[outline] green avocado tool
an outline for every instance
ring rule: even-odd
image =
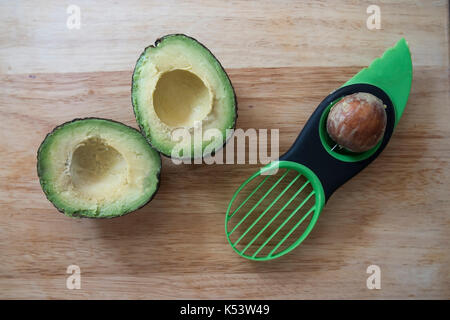
[[[362,70],[342,86],[324,99],[315,110],[292,146],[282,157],[261,169],[250,177],[237,189],[230,202],[226,213],[225,228],[227,239],[231,246],[239,255],[252,260],[269,260],[282,256],[295,248],[308,236],[315,224],[326,202],[335,190],[372,162],[381,152],[388,142],[405,108],[412,82],[412,65],[410,52],[405,39],[401,39],[395,46],[387,50],[381,57],[374,60],[369,67]],[[386,106],[387,122],[385,133],[379,144],[372,149],[363,153],[352,153],[344,149],[334,148],[335,144],[329,137],[326,131],[326,118],[331,107],[343,97],[356,92],[365,92],[373,94],[382,100]]]

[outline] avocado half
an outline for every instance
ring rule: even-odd
[[[46,196],[58,210],[69,216],[96,218],[109,218],[123,215],[142,207],[152,199],[158,188],[161,168],[161,161],[159,153],[150,146],[140,132],[135,129],[111,120],[96,118],[84,118],[71,121],[58,126],[50,133],[46,137],[39,148],[37,156],[37,170],[41,186]]]
[[[227,74],[219,62],[209,50],[195,39],[182,34],[174,34],[165,36],[157,40],[154,45],[147,47],[137,60],[132,79],[132,104],[137,121],[142,131],[151,145],[166,156],[177,158],[196,158],[204,153],[207,146],[209,150],[216,151],[224,145],[229,137],[230,129],[234,129],[237,117],[237,103],[234,90]],[[173,136],[174,129],[181,129],[190,134],[188,139],[178,139]],[[195,136],[194,132],[200,125],[202,133]]]

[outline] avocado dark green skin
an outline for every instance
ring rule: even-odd
[[[235,109],[235,114],[233,128],[231,129],[236,130],[236,124],[238,116],[238,107],[237,98],[235,92],[235,90],[227,72],[225,70],[220,62],[208,48],[204,45],[194,38],[181,33],[175,33],[173,34],[168,34],[157,39],[154,44],[146,47],[136,61],[135,67],[133,71],[131,89],[131,93],[132,93],[134,83],[133,76],[136,70],[138,63],[141,58],[145,53],[148,48],[152,48],[157,47],[159,43],[163,41],[165,38],[173,36],[182,36],[190,39],[196,42],[209,52],[213,56],[220,66],[227,77],[230,83],[233,92]],[[171,155],[165,153],[160,151],[153,146],[151,142],[147,137],[143,128],[137,118],[136,107],[134,103],[133,98],[131,94],[131,99],[133,108],[133,112],[136,120],[141,132],[151,146],[161,154],[166,157],[171,158]],[[217,151],[221,150],[233,136],[232,135],[226,139],[221,147],[216,150]],[[193,156],[189,158],[181,158],[184,159],[189,159],[193,160],[197,158]]]
[[[65,122],[55,127],[54,127],[52,131],[48,133],[42,141],[38,149],[37,154],[37,175],[42,189],[47,199],[58,211],[66,216],[65,212],[59,208],[54,205],[52,201],[50,201],[46,192],[44,192],[44,189],[41,183],[41,175],[42,171],[39,165],[39,160],[41,149],[43,143],[52,133],[70,123],[81,120],[95,119],[100,120],[105,120],[121,124],[126,126],[140,133],[141,135],[141,132],[134,128],[117,121],[110,119],[106,118],[92,117],[86,117],[84,118],[76,118],[70,121]],[[161,165],[157,175],[157,179],[158,179],[155,191],[148,201],[141,206],[132,211],[130,211],[124,214],[115,216],[97,217],[90,217],[79,214],[73,214],[70,216],[76,218],[99,219],[109,219],[121,217],[127,215],[140,209],[145,206],[152,201],[154,197],[157,193],[159,189],[161,181],[161,175],[162,165]]]

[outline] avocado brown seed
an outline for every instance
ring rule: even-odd
[[[330,137],[339,145],[353,152],[364,152],[374,147],[383,137],[385,130],[387,121],[387,117],[384,104],[380,99],[373,95],[368,93],[356,93],[344,97],[331,108],[327,120],[327,131]]]

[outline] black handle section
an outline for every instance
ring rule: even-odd
[[[342,87],[333,92],[322,101],[311,116],[301,132],[292,146],[285,154],[280,157],[281,160],[293,161],[304,165],[311,169],[318,177],[323,186],[326,200],[330,197],[335,190],[363,169],[369,164],[380,154],[387,144],[392,135],[395,123],[395,110],[390,98],[383,90],[375,86],[367,84],[354,84],[348,86]],[[369,93],[381,99],[386,106],[387,122],[385,132],[380,146],[372,155],[363,160],[355,162],[346,162],[335,158],[327,152],[322,144],[319,133],[320,121],[322,114],[331,103],[340,98],[358,92],[362,92]]]

